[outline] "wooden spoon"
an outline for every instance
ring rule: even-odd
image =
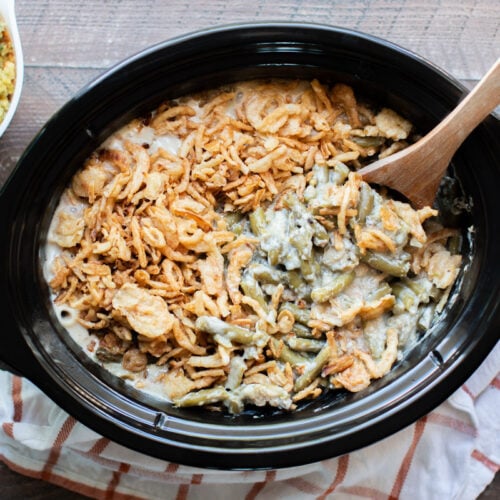
[[[461,144],[483,119],[500,104],[500,58],[475,87],[443,121],[417,142],[407,148],[375,162],[359,171],[365,181],[389,187],[403,194],[411,203],[414,207],[419,208],[433,203],[441,180],[453,156]]]

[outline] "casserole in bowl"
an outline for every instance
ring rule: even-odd
[[[14,1],[10,1],[0,0],[0,137],[2,136],[12,119],[19,102],[23,84],[24,68],[22,48],[16,22]]]
[[[118,442],[155,456],[191,465],[225,468],[264,468],[297,465],[338,455],[373,442],[407,425],[445,399],[474,370],[496,342],[499,319],[498,304],[499,269],[494,260],[498,252],[498,223],[491,217],[497,210],[498,146],[493,139],[499,124],[491,117],[472,134],[454,159],[453,178],[445,187],[451,197],[460,197],[468,209],[458,215],[444,206],[444,213],[463,229],[465,262],[452,300],[429,334],[385,377],[359,393],[330,392],[300,406],[292,413],[257,408],[235,415],[173,407],[137,391],[91,362],[56,320],[42,271],[43,254],[49,223],[62,191],[85,159],[104,139],[132,118],[143,115],[165,100],[213,88],[224,83],[260,78],[296,78],[345,83],[405,115],[425,133],[454,106],[464,90],[444,73],[407,51],[371,37],[341,29],[314,25],[276,23],[223,27],[183,37],[149,49],[117,66],[87,87],[55,115],[27,149],[2,192],[2,259],[6,302],[2,304],[4,317],[9,326],[3,357],[6,362],[39,385],[56,402],[88,426]],[[481,169],[470,168],[480,162]]]

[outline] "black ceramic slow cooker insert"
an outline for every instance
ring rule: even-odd
[[[233,416],[201,409],[179,409],[141,393],[99,367],[86,356],[55,319],[41,267],[48,225],[63,189],[84,160],[111,133],[131,119],[155,108],[162,101],[230,82],[266,77],[317,79],[325,83],[342,82],[407,116],[422,132],[428,131],[456,105],[466,91],[460,84],[427,61],[386,41],[344,29],[311,24],[267,23],[220,27],[184,36],[155,46],[122,62],[83,89],[47,123],[25,151],[0,195],[0,248],[3,336],[0,358],[14,370],[29,378],[60,406],[94,430],[126,446],[153,456],[184,464],[225,469],[271,468],[299,465],[343,454],[374,442],[406,426],[439,404],[465,381],[496,343],[500,326],[500,268],[497,261],[500,254],[500,152],[498,120],[490,116],[467,139],[455,157],[450,171],[469,209],[457,218],[465,236],[465,262],[453,299],[431,331],[389,374],[360,393],[330,392],[290,413],[264,408]]]

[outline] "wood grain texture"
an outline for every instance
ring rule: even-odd
[[[28,65],[104,68],[120,59],[154,43],[195,30],[221,24],[251,21],[277,20],[319,22],[356,29],[388,39],[420,54],[449,71],[460,79],[478,79],[494,61],[500,45],[499,20],[499,4],[497,0],[458,1],[450,0],[352,0],[348,2],[331,0],[259,0],[252,2],[245,0],[184,0],[156,1],[152,0],[92,1],[81,2],[62,0],[21,1],[17,2],[19,19]],[[40,43],[45,50],[40,50]]]
[[[93,0],[82,2],[66,0],[17,0],[16,8],[25,57],[25,81],[19,109],[8,131],[0,140],[0,184],[5,181],[23,150],[49,117],[85,84],[117,62],[149,46],[172,37],[221,24],[274,20],[324,23],[358,30],[389,40],[423,56],[460,80],[477,81],[498,56],[500,49],[500,3],[496,0],[469,0],[458,2],[450,0],[352,0],[348,2],[335,0],[259,0],[251,3],[246,0],[142,0]]]
[[[119,61],[151,45],[176,36],[221,24],[270,20],[324,23],[359,30],[388,40],[419,54],[460,80],[469,88],[482,76],[500,54],[500,1],[494,0],[318,0],[121,0],[16,0],[16,8],[26,64],[24,88],[19,108],[8,130],[0,140],[0,187],[5,182],[22,152],[47,119],[88,82]],[[79,499],[83,497],[11,471],[0,462],[0,499]],[[498,477],[481,498],[500,498],[500,481]]]

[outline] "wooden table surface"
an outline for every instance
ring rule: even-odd
[[[0,142],[0,186],[5,182],[21,153],[48,118],[85,84],[122,59],[160,41],[199,29],[221,24],[269,20],[317,22],[354,29],[387,39],[423,56],[461,81],[469,88],[478,80],[500,55],[500,1],[494,0],[326,0],[174,0],[17,0],[16,9],[25,58],[25,79],[20,105],[12,123]],[[16,474],[0,463],[0,499],[71,499],[84,498],[54,486]],[[498,478],[481,497],[500,498],[500,482]]]

